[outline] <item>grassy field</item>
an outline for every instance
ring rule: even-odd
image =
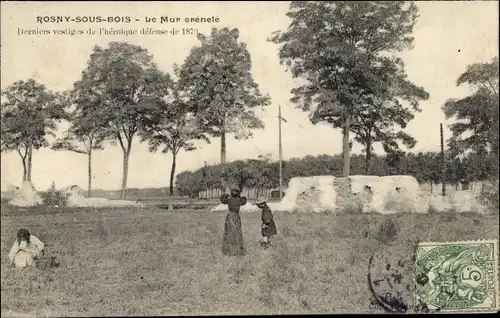
[[[397,255],[411,254],[417,241],[444,241],[498,238],[498,215],[482,216],[473,214],[383,215],[343,215],[274,213],[279,232],[270,251],[262,251],[258,243],[260,236],[260,213],[242,214],[243,229],[248,256],[240,258],[228,258],[221,255],[221,241],[225,213],[211,213],[206,210],[181,210],[169,211],[153,207],[142,209],[71,209],[43,208],[20,210],[2,204],[1,235],[1,316],[92,316],[149,315],[358,313],[375,312],[369,308],[371,296],[367,281],[368,261],[373,254]],[[56,256],[61,262],[61,267],[42,270],[37,268],[20,270],[9,267],[7,255],[19,227],[26,227],[48,245],[46,254]]]

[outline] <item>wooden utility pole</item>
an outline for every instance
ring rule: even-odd
[[[443,126],[441,122],[440,127],[440,133],[441,153],[441,174],[442,192],[442,196],[445,196],[446,194],[446,181],[445,183],[446,177],[446,168],[445,164],[444,145],[443,130]]]
[[[278,115],[279,129],[279,197],[281,201],[283,194],[283,182],[282,161],[283,155],[282,152],[282,136],[281,123],[282,121],[286,122],[286,121],[281,115],[281,106],[279,105]]]

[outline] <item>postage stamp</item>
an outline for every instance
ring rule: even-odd
[[[499,307],[499,285],[498,240],[479,240],[475,241],[442,242],[419,242],[416,253],[415,280],[415,303],[423,303],[431,310],[443,312],[457,312],[496,311]]]

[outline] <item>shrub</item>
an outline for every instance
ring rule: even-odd
[[[395,240],[396,236],[397,236],[398,230],[396,225],[392,219],[393,218],[386,218],[384,222],[380,224],[378,232],[376,237],[378,241],[384,244],[387,244]]]
[[[359,215],[363,213],[363,211],[364,205],[362,201],[357,198],[354,198],[354,200],[352,200],[351,204],[346,204],[344,209],[343,212],[344,214],[351,215]]]
[[[48,206],[59,206],[59,207],[68,205],[67,204],[67,198],[68,200],[67,194],[66,194],[62,191],[58,190],[55,188],[55,184],[53,183],[50,189],[47,191],[41,194],[42,199],[43,201],[43,205]]]
[[[479,198],[490,210],[495,211],[499,211],[500,204],[499,203],[499,180],[497,179],[496,181],[492,182],[486,186],[485,191],[480,194]]]

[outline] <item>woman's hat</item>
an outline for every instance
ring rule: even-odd
[[[234,190],[240,191],[240,188],[238,186],[234,185],[233,186],[232,185],[230,189],[233,191]]]
[[[230,190],[233,195],[233,193],[236,194],[240,194],[241,192],[240,188],[236,186],[231,187],[231,190]]]

